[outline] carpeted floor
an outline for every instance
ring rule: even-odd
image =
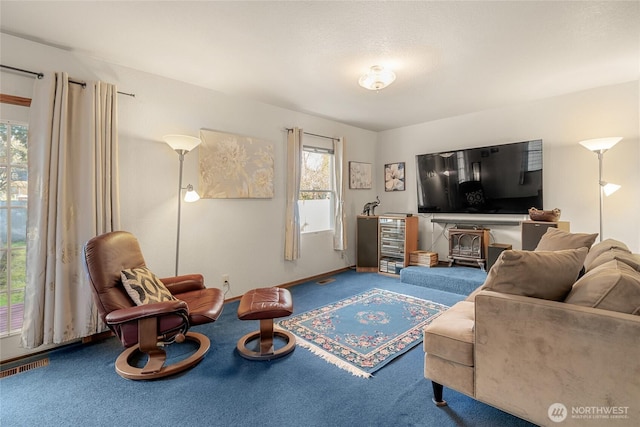
[[[462,266],[455,266],[449,267],[441,266],[429,267],[410,266],[401,270],[400,278],[401,282],[414,285],[427,287],[440,290],[467,295],[474,291],[478,287],[483,284],[487,277],[487,273],[478,268]]]
[[[431,384],[423,376],[423,350],[418,346],[378,371],[369,379],[358,378],[333,366],[302,348],[297,349],[287,357],[269,362],[245,360],[236,354],[235,347],[237,339],[258,327],[257,322],[239,321],[236,315],[238,302],[226,304],[224,313],[216,323],[192,328],[210,337],[212,348],[201,363],[189,371],[167,379],[135,382],[121,378],[114,372],[114,362],[122,348],[114,338],[93,344],[68,347],[50,354],[50,364],[0,380],[0,426],[175,426],[403,426],[531,426],[531,424],[445,388],[448,407],[438,408],[431,403]],[[357,273],[350,271],[335,276],[335,281],[322,285],[312,282],[289,288],[293,294],[295,314],[374,288],[386,289],[449,305],[461,300],[465,296],[402,283],[398,279],[371,273]]]

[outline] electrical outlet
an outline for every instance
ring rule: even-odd
[[[230,291],[230,287],[229,274],[222,274],[222,288],[225,296]]]

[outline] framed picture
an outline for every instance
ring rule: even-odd
[[[199,148],[200,174],[199,187],[202,198],[274,198],[274,146],[272,142],[255,138],[209,130],[201,128],[200,135],[202,142]]]
[[[405,191],[405,162],[399,162],[397,163],[385,164],[384,168],[385,184],[385,192],[398,191]]]
[[[372,165],[369,163],[365,163],[350,161],[349,164],[349,189],[372,189]]]

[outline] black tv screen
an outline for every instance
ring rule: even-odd
[[[472,213],[495,214],[527,214],[530,207],[543,208],[543,147],[542,140],[534,140],[514,143],[430,154],[416,155],[418,213]]]

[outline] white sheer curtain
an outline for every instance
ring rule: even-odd
[[[347,245],[346,236],[346,226],[344,208],[344,200],[343,196],[344,192],[344,137],[334,141],[334,192],[335,196],[334,201],[334,250],[345,250]]]
[[[288,130],[287,141],[287,170],[285,232],[285,251],[284,258],[288,261],[293,261],[298,259],[300,254],[300,225],[298,207],[298,200],[300,187],[302,144],[302,137],[303,133],[302,129],[296,128]]]
[[[36,80],[30,112],[28,150],[29,174],[27,241],[27,282],[25,292],[25,311],[21,341],[23,347],[32,348],[45,344],[57,344],[93,334],[102,330],[84,269],[82,254],[83,244],[94,235],[120,228],[119,211],[117,117],[117,92],[115,86],[100,82],[88,82],[85,86],[70,83],[67,73],[48,73],[42,80]]]

